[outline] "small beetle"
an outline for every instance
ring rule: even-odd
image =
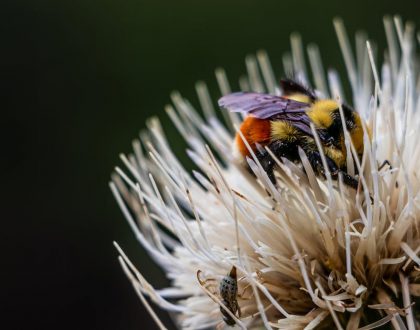
[[[220,311],[223,317],[223,321],[229,326],[233,326],[237,323],[234,319],[227,311],[228,310],[234,315],[238,314],[239,318],[241,316],[241,312],[237,300],[238,290],[236,266],[233,266],[229,274],[223,277],[219,284],[219,290],[218,295],[224,307],[220,306]],[[202,280],[200,276],[202,272],[199,269],[197,272],[197,277],[198,281],[203,288],[215,302],[221,302],[214,299],[211,295],[217,295],[217,293],[211,290],[210,287],[214,287],[209,283],[215,282],[215,279],[209,278]],[[216,329],[222,328],[219,326],[223,326],[223,323],[220,323]]]
[[[236,268],[234,265],[229,273],[229,274],[222,279],[219,286],[219,291],[222,302],[231,313],[236,315],[237,311],[240,317],[240,309],[237,300],[237,293],[238,289]],[[220,310],[223,316],[223,320],[227,325],[231,326],[235,325],[235,321],[223,307],[220,307]]]

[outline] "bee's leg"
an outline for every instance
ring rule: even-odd
[[[343,181],[346,185],[351,187],[357,190],[358,184],[358,180],[348,174],[344,171],[340,170],[333,160],[327,156],[325,156],[328,168],[331,174],[331,176],[334,180],[338,180],[338,175],[341,174],[343,179]],[[309,153],[307,153],[308,160],[309,160],[313,168],[317,173],[323,175],[325,178],[325,170],[322,161],[320,153],[317,151],[312,151]]]
[[[306,151],[306,154],[309,161],[312,167],[316,174],[320,174],[324,175],[324,170],[322,162],[320,155],[318,151],[309,151],[311,152]]]
[[[257,156],[263,168],[266,172],[271,181],[275,186],[276,180],[274,173],[274,169],[276,162],[270,155],[266,149],[260,151],[259,155]],[[286,142],[278,140],[271,143],[267,146],[271,151],[279,160],[283,157],[288,154],[288,151],[297,149],[295,144]],[[290,160],[295,160],[290,155]]]
[[[339,173],[341,173],[343,180],[343,181],[346,185],[351,187],[355,189],[357,189],[359,184],[358,180],[351,176],[345,172],[340,170]],[[338,178],[338,175],[337,176]]]
[[[348,174],[347,172],[340,170],[339,171],[339,172],[342,176],[344,184],[356,190],[359,188],[359,181],[353,177]],[[369,195],[369,198],[372,205],[374,202],[373,196]]]
[[[390,168],[391,170],[392,168],[392,166],[389,160],[385,159],[387,160],[384,160],[382,164],[378,167],[378,171],[381,171],[387,164]]]
[[[388,165],[390,170],[394,169],[393,168],[389,160],[385,159],[387,160],[384,160],[382,164],[378,167],[378,171],[381,171],[383,168],[384,167],[387,165]],[[399,185],[398,186],[398,181],[396,181],[395,186],[397,189]]]
[[[274,169],[276,162],[271,156],[266,149],[260,148],[256,156],[267,175],[272,183],[276,186],[276,179],[274,173]],[[265,146],[270,149],[273,154],[279,159],[281,159],[281,157],[285,157],[285,155],[290,154],[290,150],[296,150],[296,145],[292,143],[288,143],[283,141],[275,141]],[[290,156],[289,159],[294,160],[297,156]]]
[[[275,185],[276,183],[276,179],[274,174],[274,170],[275,162],[274,160],[266,150],[263,150],[263,151],[257,154],[258,161],[259,161],[262,167],[266,173],[271,182]]]

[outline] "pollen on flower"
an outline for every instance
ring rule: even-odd
[[[420,182],[419,178],[420,146],[420,90],[414,25],[410,23],[404,25],[400,17],[385,17],[384,22],[388,45],[384,62],[379,68],[364,34],[356,35],[356,58],[341,20],[334,21],[352,92],[351,102],[362,119],[360,123],[363,129],[363,157],[359,159],[360,150],[345,133],[345,149],[349,172],[358,173],[359,187],[355,190],[347,187],[340,176],[336,182],[326,170],[325,178],[316,176],[305,154],[299,151],[302,163],[296,164],[285,159],[276,159],[276,185],[271,182],[255,154],[256,148],[242,139],[247,132],[239,131],[240,143],[254,176],[250,174],[234,156],[231,148],[242,119],[237,113],[222,113],[224,121],[219,120],[205,84],[201,82],[196,85],[203,117],[178,93],[172,93],[173,104],[166,109],[175,126],[188,143],[187,153],[197,166],[196,171],[188,172],[173,152],[158,120],[154,118],[148,122],[148,130],[133,142],[133,154],[120,156],[127,170],[116,169],[109,187],[140,244],[166,273],[171,283],[168,288],[154,288],[115,242],[120,255],[119,261],[135,290],[160,329],[166,329],[153,310],[154,305],[175,314],[178,327],[182,329],[228,328],[233,325],[243,329],[332,329],[371,329],[386,325],[398,329],[419,329],[420,265]],[[246,58],[247,76],[239,81],[243,89],[279,95],[280,89],[265,51]],[[344,101],[339,75],[335,70],[323,71],[319,49],[312,44],[307,50],[313,84],[317,97]],[[310,86],[301,39],[295,33],[291,39],[293,60],[285,58],[284,72],[295,72],[300,81]],[[223,70],[217,69],[216,76],[222,96],[230,93],[230,85]],[[319,147],[324,163],[325,155]]]

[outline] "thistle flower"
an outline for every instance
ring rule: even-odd
[[[170,288],[154,289],[116,243],[121,264],[137,293],[161,329],[166,329],[155,314],[148,300],[176,315],[177,326],[184,329],[201,329],[227,326],[222,319],[224,313],[240,328],[295,329],[331,328],[370,329],[390,323],[395,329],[414,330],[420,326],[416,318],[420,293],[420,177],[419,165],[420,161],[420,86],[414,26],[409,23],[404,26],[400,18],[384,18],[388,47],[381,67],[377,67],[371,45],[362,33],[356,34],[356,57],[353,53],[341,20],[334,21],[352,92],[352,103],[366,122],[364,142],[365,149],[361,162],[354,156],[360,179],[360,187],[356,192],[339,182],[316,177],[302,154],[302,166],[283,160],[278,162],[276,187],[272,184],[255,157],[247,160],[255,175],[250,175],[238,161],[231,149],[234,134],[241,118],[225,112],[225,125],[219,120],[204,83],[197,83],[197,90],[204,118],[178,93],[172,93],[173,105],[168,105],[166,111],[189,146],[187,153],[198,169],[188,172],[173,153],[158,120],[154,118],[148,122],[148,130],[133,142],[133,154],[120,156],[128,172],[116,168],[110,187],[124,215],[138,240],[171,281]],[[246,60],[248,75],[240,80],[241,89],[278,94],[279,90],[266,53],[258,52],[256,57],[250,55]],[[325,77],[318,48],[312,45],[307,48],[315,89],[320,96],[343,100],[340,78],[336,71],[330,69]],[[291,38],[292,52],[283,58],[285,72],[295,72],[302,81],[309,84],[300,37],[294,34]],[[219,283],[234,271],[237,275],[236,302],[241,313],[227,307],[219,290]],[[222,96],[231,92],[225,72],[218,68],[216,75]],[[350,160],[355,151],[346,134],[347,155]],[[386,159],[392,166],[378,167]]]

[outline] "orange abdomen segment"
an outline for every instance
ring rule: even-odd
[[[240,127],[240,131],[241,131],[246,140],[254,151],[256,150],[256,144],[259,144],[263,147],[269,143],[271,138],[271,128],[270,121],[256,118],[251,116],[247,116],[243,122]],[[239,152],[244,156],[250,156],[249,151],[244,142],[239,134],[236,134],[236,142]]]

